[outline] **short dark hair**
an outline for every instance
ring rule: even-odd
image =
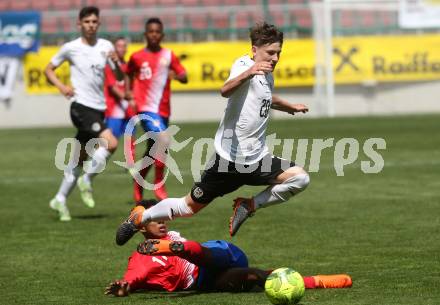
[[[250,29],[250,37],[252,45],[257,46],[261,46],[266,44],[270,44],[278,42],[283,45],[283,33],[274,25],[264,22],[262,23],[258,23]]]
[[[114,45],[117,41],[122,40],[127,41],[127,38],[122,36],[120,36],[116,37],[113,41],[113,43]]]
[[[145,24],[145,28],[147,28],[148,25],[153,24],[159,24],[162,28],[163,30],[163,24],[160,18],[156,17],[152,17],[148,19]]]
[[[79,20],[83,20],[82,19],[91,15],[96,15],[98,18],[100,13],[99,8],[98,8],[94,6],[86,6],[81,9],[79,13]]]

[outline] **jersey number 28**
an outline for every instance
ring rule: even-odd
[[[262,117],[267,118],[269,111],[271,107],[271,100],[269,99],[263,99],[262,101],[262,105],[260,109],[260,117]]]

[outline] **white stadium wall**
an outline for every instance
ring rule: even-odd
[[[435,80],[430,82],[381,84],[377,86],[336,86],[335,107],[336,116],[392,115],[397,114],[423,113],[440,112],[440,82]],[[0,100],[0,128],[14,128],[60,126],[70,126],[69,107],[69,102],[60,95],[29,95],[25,93],[23,81],[17,81],[12,100],[8,102]],[[220,121],[224,108],[226,100],[220,96],[219,92],[208,92],[174,93],[172,97],[172,122]],[[316,117],[316,111],[314,114],[314,100],[312,88],[294,88],[289,90],[283,89],[276,92],[291,102],[304,103],[310,106],[311,110],[307,117]],[[284,118],[289,116],[281,113],[273,112],[273,118]]]

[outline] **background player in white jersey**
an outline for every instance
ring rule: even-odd
[[[73,123],[77,130],[76,138],[80,144],[80,149],[76,148],[79,153],[79,160],[72,160],[69,164],[57,194],[50,202],[50,207],[59,212],[60,220],[65,221],[71,220],[70,214],[66,206],[66,198],[77,182],[84,203],[89,207],[94,207],[95,203],[92,196],[91,179],[98,171],[102,170],[107,158],[114,152],[117,147],[118,142],[109,129],[104,126],[104,113],[106,106],[103,92],[104,74],[104,68],[108,62],[113,68],[118,79],[123,79],[124,76],[119,67],[118,60],[111,42],[97,38],[97,32],[99,25],[99,8],[89,6],[81,9],[79,13],[78,26],[81,32],[81,36],[75,40],[65,43],[46,67],[45,73],[49,81],[58,88],[61,93],[71,101],[70,114]],[[93,161],[88,171],[78,180],[83,162],[88,158],[85,149],[86,143],[93,138],[98,138],[102,140],[92,156]],[[56,75],[55,70],[66,60],[70,65],[72,87],[62,83]]]
[[[222,120],[215,137],[215,148],[216,152],[204,172],[200,182],[195,183],[190,193],[183,198],[169,198],[164,200],[146,211],[141,205],[133,209],[128,219],[121,224],[116,235],[117,244],[122,245],[131,238],[137,230],[150,221],[170,220],[176,217],[189,217],[201,210],[215,198],[232,192],[244,185],[269,185],[266,189],[251,198],[237,198],[234,202],[234,212],[230,222],[230,235],[234,235],[244,221],[258,209],[286,201],[291,197],[303,191],[309,184],[309,176],[303,169],[292,162],[280,159],[270,154],[265,143],[265,133],[271,108],[293,114],[300,112],[304,113],[308,111],[307,105],[299,104],[292,104],[272,94],[274,83],[272,73],[279,59],[283,41],[283,33],[274,26],[262,22],[251,29],[252,57],[247,55],[240,58],[233,64],[230,75],[221,90],[222,97],[228,97],[228,103]]]

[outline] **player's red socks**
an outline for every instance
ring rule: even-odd
[[[307,277],[303,277],[304,283],[306,289],[315,289],[316,287],[315,283],[315,279],[311,276],[305,276]]]
[[[184,243],[183,241],[184,247],[184,251],[175,254],[182,258],[183,258],[192,263],[198,266],[207,266],[211,264],[212,260],[211,253],[209,249],[204,247],[199,243],[195,241],[185,241]]]
[[[154,165],[155,163],[155,175],[154,184],[156,185],[162,183],[163,183],[160,187],[154,190],[154,192],[158,200],[162,200],[168,198],[168,196],[163,179],[164,179],[164,175],[165,165],[164,163],[156,159]]]

